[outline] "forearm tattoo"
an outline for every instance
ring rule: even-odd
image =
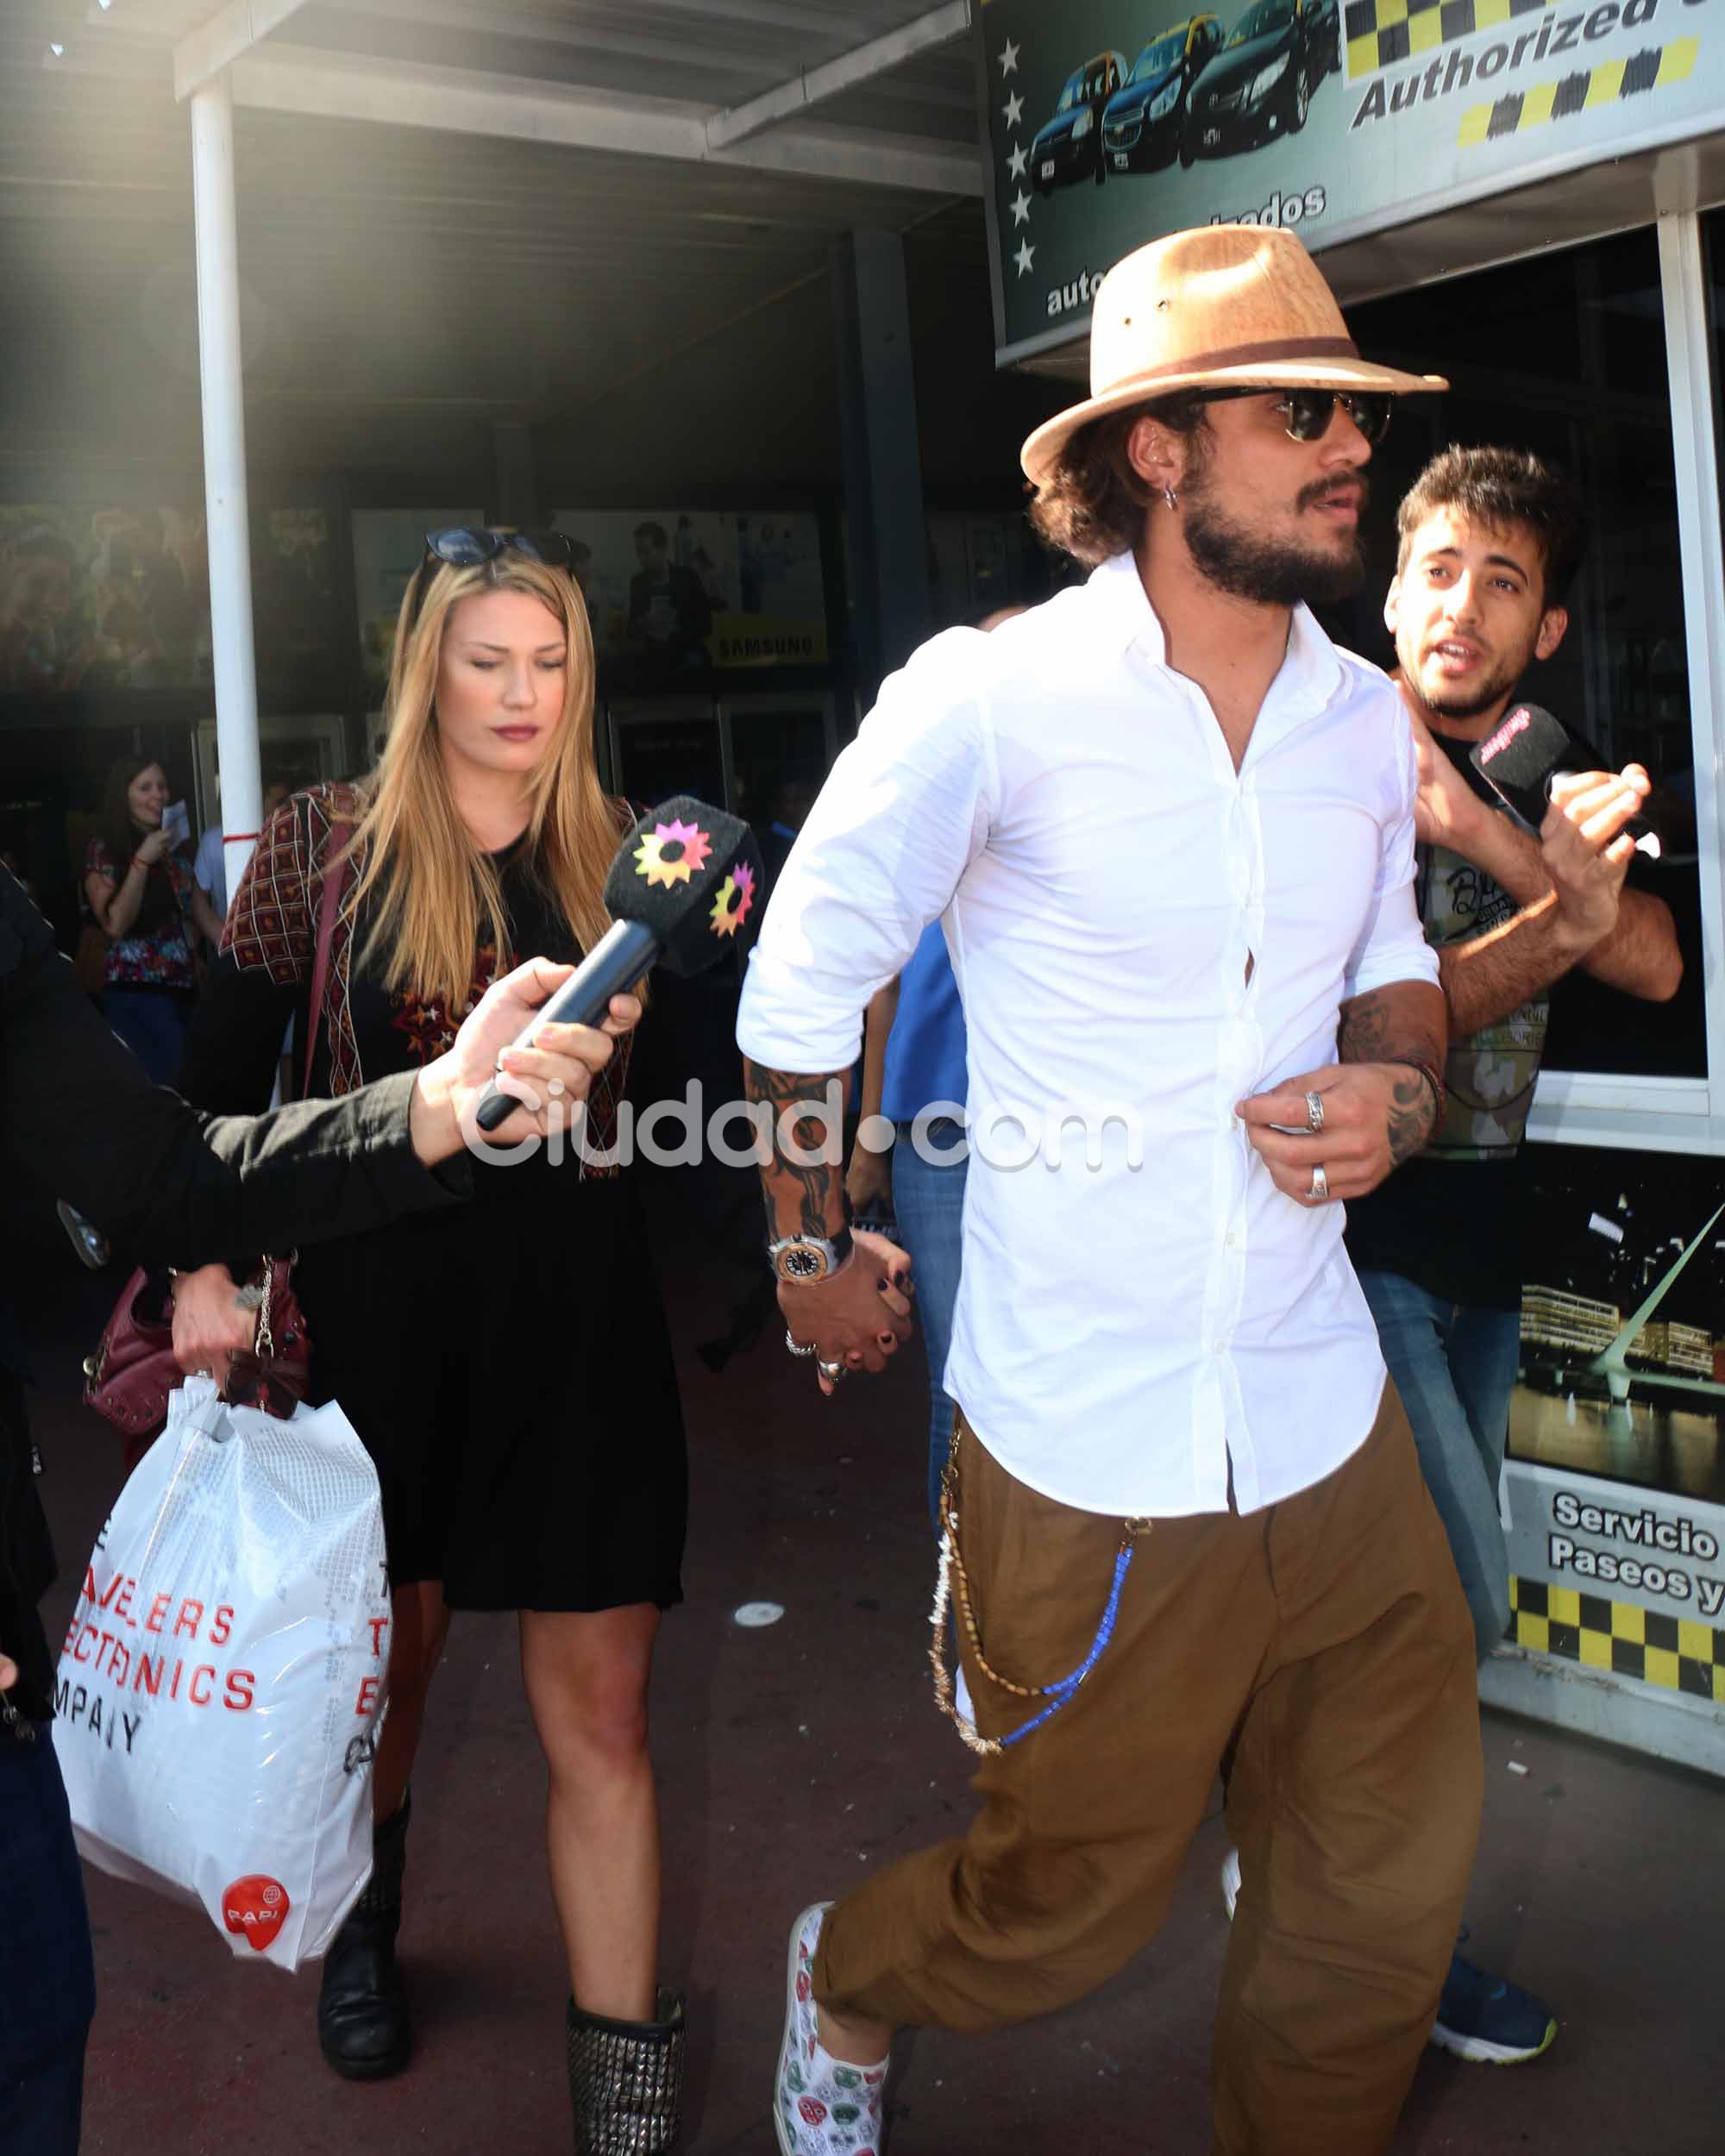
[[[1446,1044],[1441,991],[1425,992],[1423,984],[1398,984],[1363,994],[1343,1006],[1339,1040],[1339,1060],[1343,1062],[1375,1062],[1399,1066],[1394,1081],[1387,1132],[1392,1165],[1398,1166],[1426,1146],[1433,1133],[1440,1106],[1435,1080],[1426,1074],[1441,1071]]]
[[[743,1058],[744,1094],[749,1102],[768,1112],[756,1118],[763,1196],[769,1240],[796,1232],[829,1238],[849,1221],[850,1213],[844,1182],[843,1141],[838,1105],[843,1100],[843,1074],[798,1075],[767,1069]]]
[[[1398,1167],[1425,1147],[1432,1136],[1437,1105],[1431,1086],[1419,1069],[1409,1067],[1401,1069],[1394,1082],[1388,1127],[1389,1145],[1393,1167]]]

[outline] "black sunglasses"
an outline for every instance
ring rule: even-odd
[[[1312,387],[1288,390],[1277,396],[1274,409],[1285,415],[1285,431],[1290,438],[1306,444],[1317,442],[1328,431],[1337,404],[1346,411],[1361,436],[1371,446],[1380,444],[1389,431],[1394,399],[1389,393],[1339,391]],[[1227,401],[1272,393],[1266,385],[1198,392],[1201,401]]]
[[[470,567],[510,549],[553,567],[569,569],[574,557],[568,536],[555,530],[534,531],[486,528],[475,529],[452,527],[427,532],[425,561]]]

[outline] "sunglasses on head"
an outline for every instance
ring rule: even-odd
[[[569,537],[555,530],[531,531],[506,529],[452,527],[431,531],[425,534],[425,561],[458,567],[475,566],[509,549],[554,567],[569,569],[573,557]]]
[[[1320,440],[1327,431],[1338,404],[1347,412],[1358,431],[1370,446],[1380,443],[1388,433],[1394,400],[1389,393],[1343,391],[1312,387],[1287,390],[1277,396],[1273,408],[1285,417],[1285,431],[1291,439],[1308,444]],[[1228,401],[1271,393],[1265,385],[1257,385],[1201,392],[1202,401]]]

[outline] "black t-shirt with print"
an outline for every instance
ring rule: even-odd
[[[1450,1039],[1444,1069],[1448,1100],[1444,1124],[1429,1147],[1364,1198],[1348,1201],[1346,1243],[1355,1269],[1393,1271],[1443,1299],[1511,1309],[1519,1307],[1523,1268],[1518,1157],[1546,1043],[1550,1009],[1549,989],[1471,1036]],[[1415,895],[1428,943],[1437,950],[1488,933],[1510,919],[1520,908],[1495,880],[1445,847],[1417,847]],[[1509,813],[1470,761],[1471,743],[1437,734],[1433,737],[1476,794],[1502,813]],[[1596,750],[1577,736],[1585,768],[1603,768]]]

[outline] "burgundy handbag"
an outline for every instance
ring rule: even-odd
[[[129,1278],[93,1355],[85,1359],[84,1401],[125,1436],[128,1471],[166,1425],[168,1394],[184,1377],[172,1347],[172,1297],[164,1308],[152,1312],[142,1306],[152,1275],[141,1267]],[[310,1388],[310,1338],[291,1281],[292,1256],[266,1260],[260,1277],[240,1293],[259,1311],[254,1350],[234,1352],[224,1397],[285,1416]],[[302,1093],[309,1092],[341,895],[347,879],[348,862],[339,856],[324,880],[320,902],[317,943],[311,982]],[[330,849],[345,846],[348,830],[339,825],[331,830]]]

